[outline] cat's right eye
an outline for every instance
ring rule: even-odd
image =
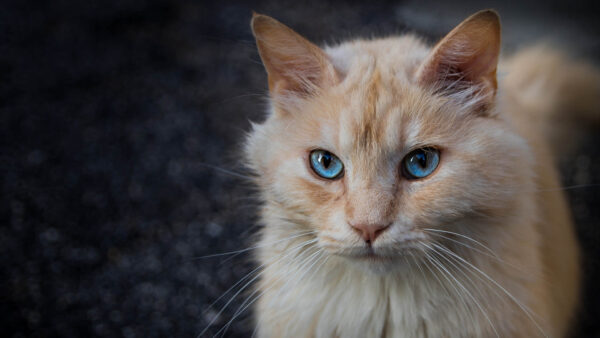
[[[336,179],[342,176],[344,167],[342,161],[338,157],[331,153],[325,150],[318,149],[311,151],[310,156],[310,165],[313,171],[319,176],[326,179]]]

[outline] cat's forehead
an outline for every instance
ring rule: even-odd
[[[325,48],[326,52],[337,71],[342,74],[346,83],[352,83],[361,82],[365,71],[372,71],[377,68],[382,74],[384,79],[387,78],[406,83],[410,81],[417,68],[425,59],[429,53],[430,49],[421,40],[414,36],[408,35],[398,37],[394,37],[372,40],[355,40],[332,47]]]
[[[405,101],[410,100],[411,88],[407,87],[400,88],[387,85],[379,71],[375,71],[369,77],[369,83],[357,89],[347,96],[342,109],[340,109],[336,123],[338,124],[337,146],[345,155],[353,158],[353,160],[368,163],[372,161],[379,161],[393,153],[400,151],[416,143],[422,135],[422,124],[426,122],[419,116],[413,113],[419,107],[411,107],[410,103]]]
[[[395,147],[412,139],[410,134],[418,134],[420,122],[411,114],[418,107],[410,107],[414,98],[420,94],[415,87],[414,79],[416,70],[429,53],[428,48],[419,40],[409,35],[404,37],[375,40],[356,40],[327,50],[336,68],[342,75],[342,81],[338,87],[336,94],[340,103],[337,122],[339,129],[339,146],[360,152],[384,150],[386,146]]]

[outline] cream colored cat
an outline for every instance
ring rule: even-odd
[[[514,57],[501,67],[506,76],[497,82],[496,72],[500,48],[499,15],[487,9],[467,18],[432,49],[412,35],[370,40],[355,40],[322,50],[276,20],[264,15],[253,15],[252,27],[268,77],[272,108],[267,121],[254,127],[247,141],[247,159],[257,174],[263,202],[259,261],[263,268],[255,293],[257,334],[261,337],[560,337],[567,335],[577,309],[580,279],[579,250],[570,216],[562,193],[549,143],[557,125],[552,122],[560,113],[591,114],[599,109],[600,77],[594,67],[570,62],[552,50],[533,48]]]

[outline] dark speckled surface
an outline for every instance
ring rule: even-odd
[[[7,0],[0,3],[0,261],[0,325],[3,337],[81,337],[98,336],[153,337],[157,336],[196,337],[219,310],[207,307],[253,267],[247,254],[226,261],[222,258],[200,259],[196,257],[247,247],[256,228],[253,188],[244,180],[211,168],[207,164],[243,173],[237,154],[250,120],[261,120],[265,104],[266,78],[254,46],[248,25],[252,9],[274,16],[315,41],[332,43],[353,36],[380,36],[406,31],[417,31],[433,41],[474,10],[496,6],[503,17],[506,51],[550,34],[578,54],[599,60],[600,42],[597,20],[599,12],[584,4],[522,4],[465,2],[458,4],[411,2],[338,4],[318,1],[281,2],[265,1],[252,4],[242,1],[204,3],[200,1],[57,1],[40,3]],[[568,191],[585,252],[587,287],[579,328],[581,337],[599,336],[600,296],[594,286],[600,281],[600,212],[598,208],[599,186],[589,186]],[[588,136],[575,155],[561,158],[565,184],[600,184],[599,135]],[[231,325],[225,336],[246,338],[252,330],[247,312]],[[236,299],[205,334],[210,337],[232,318],[242,301]]]

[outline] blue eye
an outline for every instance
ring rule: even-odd
[[[439,152],[437,149],[430,147],[426,147],[412,151],[402,160],[403,172],[408,179],[417,179],[429,176],[437,167],[439,163]]]
[[[310,154],[310,163],[311,167],[315,173],[321,177],[328,179],[335,179],[340,177],[343,172],[343,164],[340,159],[333,154],[327,151],[323,150],[313,150]]]

